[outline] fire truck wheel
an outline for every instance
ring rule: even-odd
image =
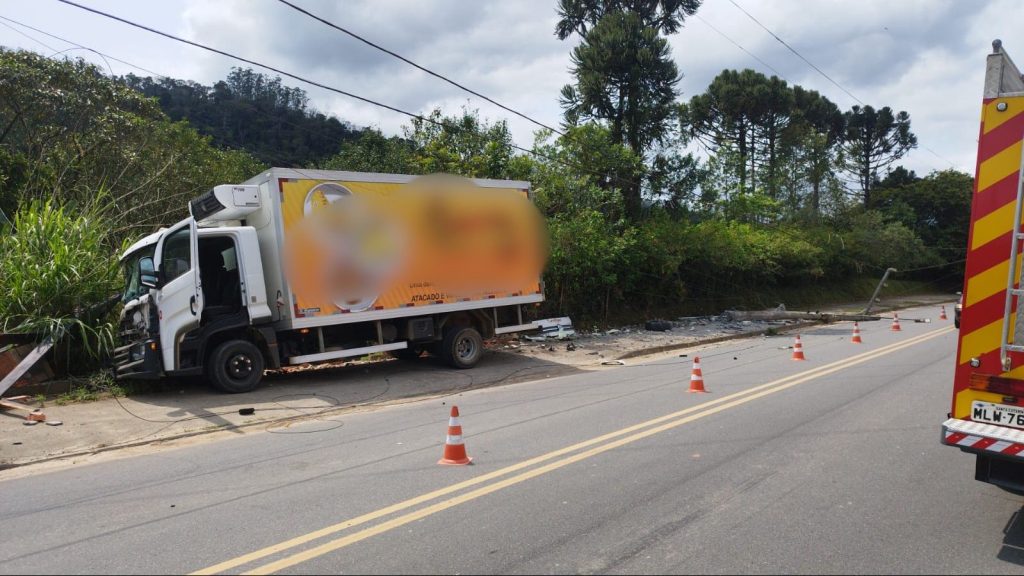
[[[483,354],[483,339],[477,330],[471,327],[452,328],[446,333],[441,348],[442,358],[450,365],[455,368],[464,369],[473,368]]]
[[[207,368],[207,375],[210,382],[219,390],[229,393],[237,393],[248,392],[254,389],[261,380],[264,369],[264,361],[261,351],[252,343],[245,340],[229,340],[218,345],[211,354]]]

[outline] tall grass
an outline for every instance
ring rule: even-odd
[[[90,357],[97,359],[109,352],[114,342],[116,323],[110,312],[110,304],[122,285],[115,247],[110,240],[111,225],[95,205],[76,210],[68,206],[59,206],[50,201],[32,201],[21,204],[12,225],[4,226],[0,234],[0,332],[33,334],[40,340],[50,336],[55,342],[68,338]]]

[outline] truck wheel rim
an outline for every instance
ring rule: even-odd
[[[466,337],[461,339],[457,342],[456,349],[456,354],[461,359],[467,359],[473,357],[476,352],[476,344],[473,339]]]
[[[232,378],[239,379],[245,379],[252,371],[252,360],[247,356],[249,355],[239,353],[233,356],[229,359],[227,364],[228,372]]]

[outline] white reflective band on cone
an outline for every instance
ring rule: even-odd
[[[460,422],[459,417],[450,417],[449,424],[449,426],[461,426]]]
[[[462,444],[462,435],[455,436],[451,435],[447,435],[446,439],[446,443],[452,445]]]

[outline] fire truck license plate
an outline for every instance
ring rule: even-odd
[[[1024,408],[979,401],[972,402],[972,420],[982,422],[1020,428],[1024,428]]]

